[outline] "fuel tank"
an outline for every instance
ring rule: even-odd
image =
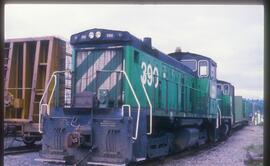
[[[199,130],[195,128],[184,128],[175,133],[175,137],[174,144],[177,151],[187,149],[185,148],[190,147],[198,143],[199,139]]]

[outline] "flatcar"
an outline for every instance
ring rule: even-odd
[[[217,141],[222,134],[226,136],[228,126],[222,124],[231,124],[231,114],[221,113],[217,93],[216,62],[209,57],[191,53],[177,52],[167,55],[152,47],[151,37],[141,40],[126,31],[119,31],[103,29],[90,29],[71,36],[70,42],[73,48],[72,61],[72,76],[71,105],[67,108],[58,104],[40,103],[40,131],[43,135],[42,150],[38,161],[60,164],[93,165],[124,165],[134,162],[178,152],[186,148],[203,144],[210,141]],[[53,91],[57,92],[57,78],[61,72],[53,74],[55,79]],[[53,98],[60,97],[56,94]],[[224,108],[228,107],[226,102]]]

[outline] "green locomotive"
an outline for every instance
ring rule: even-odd
[[[125,31],[118,31],[102,29],[90,29],[71,36],[70,42],[73,47],[72,94],[72,104],[68,109],[56,104],[49,112],[42,112],[42,126],[40,130],[43,134],[43,146],[40,161],[54,163],[84,165],[121,165],[178,152],[186,148],[203,144],[210,141],[216,141],[221,137],[228,134],[232,116],[227,107],[229,98],[225,95],[220,99],[225,101],[220,110],[218,105],[216,69],[217,65],[212,59],[201,55],[191,53],[177,52],[167,55],[152,47],[151,38],[146,38],[142,41]]]

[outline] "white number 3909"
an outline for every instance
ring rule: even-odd
[[[158,78],[158,68],[156,67],[153,68],[151,64],[146,65],[146,63],[144,62],[142,62],[141,67],[143,71],[141,76],[141,80],[143,84],[147,84],[146,83],[150,86],[152,86],[152,85],[155,80],[154,87],[157,88],[158,86],[159,81]]]

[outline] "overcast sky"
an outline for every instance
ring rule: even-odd
[[[249,6],[237,5],[232,6],[226,5],[222,6],[192,5],[25,5],[5,5],[5,38],[13,38],[55,35],[68,41],[72,34],[89,29],[96,28],[101,28],[128,31],[139,38],[147,37],[151,37],[153,46],[165,53],[169,53],[174,52],[176,47],[180,46],[182,51],[186,51],[200,54],[211,57],[218,65],[217,73],[218,79],[225,80],[232,83],[236,89],[236,95],[241,95],[247,98],[263,98],[263,67],[264,33],[264,9],[262,5],[247,5]]]

